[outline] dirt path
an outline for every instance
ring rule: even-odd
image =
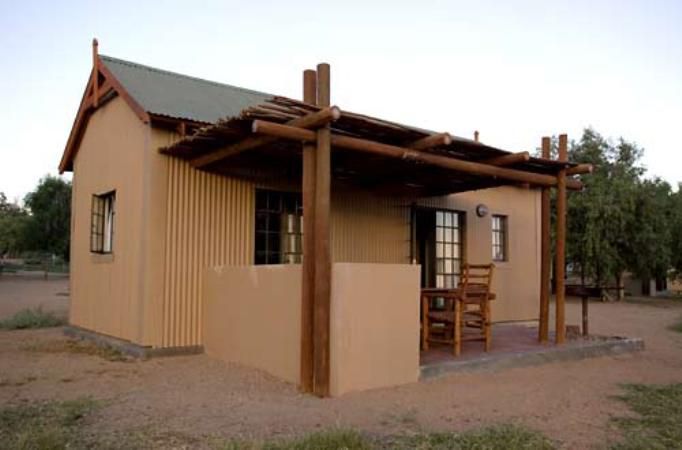
[[[407,433],[420,430],[460,430],[474,426],[499,422],[517,422],[542,431],[568,448],[587,448],[603,444],[614,432],[609,423],[611,416],[626,413],[625,408],[611,396],[618,395],[620,383],[657,383],[682,382],[682,335],[665,329],[682,316],[682,307],[665,302],[660,306],[625,304],[593,304],[591,311],[593,333],[644,337],[647,349],[639,354],[506,370],[495,373],[459,374],[427,382],[346,395],[340,398],[321,400],[299,394],[294,387],[257,371],[212,360],[204,355],[155,359],[141,362],[110,362],[96,356],[65,353],[42,353],[29,350],[62,338],[59,330],[0,332],[0,404],[32,399],[70,399],[85,396],[108,400],[94,417],[92,425],[112,432],[130,429],[148,430],[204,440],[206,436],[277,437],[340,425],[380,434]],[[579,304],[569,303],[568,308],[569,323],[579,323]],[[4,286],[0,284],[0,306],[5,300]]]

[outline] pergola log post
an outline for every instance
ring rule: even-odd
[[[316,131],[316,155],[314,227],[315,294],[314,307],[314,394],[323,397],[330,395],[330,316],[331,282],[330,227],[331,150],[331,129],[328,123]],[[317,101],[319,106],[328,107],[330,103],[330,65],[322,63],[317,66]]]
[[[556,343],[561,344],[565,342],[565,255],[566,233],[566,205],[567,201],[566,182],[566,169],[561,169],[557,177],[556,224],[556,250],[555,271],[556,297],[555,295],[556,309]],[[559,136],[559,161],[567,161],[567,135],[563,134]]]
[[[302,151],[302,191],[303,213],[303,252],[302,267],[301,342],[300,370],[301,390],[307,393],[313,392],[314,386],[314,376],[313,339],[314,333],[315,257],[314,219],[315,215],[315,190],[316,152],[314,144],[304,143]],[[316,72],[312,70],[305,70],[303,76],[303,101],[312,104],[317,104]]]
[[[548,342],[549,336],[549,310],[550,288],[550,268],[551,256],[550,229],[551,221],[550,189],[547,187],[543,187],[541,193],[541,262],[540,285],[540,301],[538,337],[540,342],[544,343]],[[550,158],[550,137],[542,137],[542,158]]]
[[[529,183],[533,185],[551,187],[556,187],[558,182],[556,176],[501,167],[434,154],[364,139],[342,135],[332,134],[331,139],[332,146],[339,148],[375,154],[393,158],[417,161],[444,168],[476,175],[493,177],[521,183]],[[316,140],[316,132],[297,127],[259,120],[253,120],[252,132],[293,140],[312,142]],[[567,179],[566,184],[567,188],[578,190],[582,189],[582,184],[579,180]]]

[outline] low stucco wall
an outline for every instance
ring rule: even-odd
[[[225,361],[238,363],[264,370],[284,380],[295,383],[299,382],[301,294],[301,270],[299,265],[263,265],[259,266],[226,266],[207,269],[204,275],[203,304],[203,343],[205,351],[208,355]]]
[[[398,385],[417,381],[419,374],[419,297],[420,265],[383,264],[334,263],[332,274],[331,323],[330,335],[331,353],[331,395],[336,396],[351,391]]]
[[[337,396],[347,392],[417,382],[419,373],[419,265],[335,263],[332,268],[332,283],[330,339],[331,395]],[[203,344],[207,355],[229,362],[235,362],[264,370],[284,380],[298,384],[300,359],[301,271],[300,265],[265,265],[261,266],[227,266],[208,269],[204,276],[203,301]]]

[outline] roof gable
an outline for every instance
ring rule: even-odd
[[[262,103],[273,96],[268,94],[166,71],[106,56],[100,54],[100,60],[127,91],[148,113],[158,115],[207,123],[214,123],[223,118],[238,116],[243,109]]]
[[[149,122],[151,116],[164,117],[184,121],[207,124],[213,124],[219,120],[238,116],[242,110],[260,104],[273,97],[272,95],[242,88],[158,69],[96,53],[96,43],[94,43],[93,70],[87,85],[59,165],[60,172],[72,170],[73,162],[90,115],[94,113],[100,104],[115,95],[121,96],[144,123]]]

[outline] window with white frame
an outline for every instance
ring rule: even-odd
[[[436,237],[435,241],[436,251],[436,287],[443,288],[452,288],[457,287],[461,270],[461,264],[463,256],[463,237],[464,214],[458,211],[438,210],[436,213]]]
[[[501,215],[492,215],[492,257],[493,261],[508,261],[508,223],[507,216]]]
[[[111,191],[103,194],[96,194],[92,196],[91,219],[91,231],[90,248],[92,253],[112,253],[113,249],[114,224],[115,206],[115,191]]]

